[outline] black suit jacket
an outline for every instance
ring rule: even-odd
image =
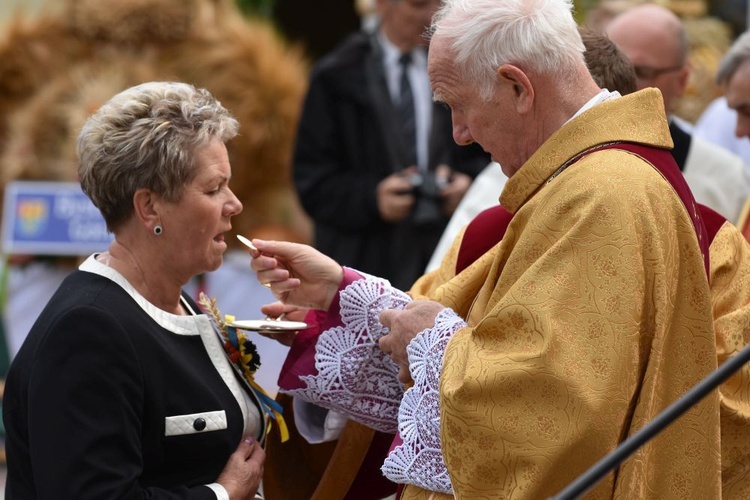
[[[40,316],[12,364],[6,382],[3,404],[8,470],[6,493],[7,500],[28,499],[216,499],[214,492],[204,485],[214,483],[243,436],[244,422],[238,401],[226,384],[226,376],[234,377],[231,368],[221,376],[208,354],[206,345],[219,346],[213,355],[221,355],[221,347],[198,334],[159,325],[117,283],[96,274],[76,270],[62,284]],[[208,425],[201,432],[193,426],[198,417],[204,417]],[[219,423],[223,417],[226,422],[224,430]],[[167,419],[175,425],[168,429]]]
[[[448,219],[444,217],[429,227],[416,226],[409,220],[400,224],[389,224],[380,217],[376,202],[376,187],[381,180],[405,167],[397,117],[387,89],[380,50],[376,37],[367,33],[358,33],[351,36],[339,47],[320,61],[313,71],[300,122],[294,158],[294,179],[302,204],[315,222],[315,247],[343,264],[389,279],[396,286],[405,290],[422,274]],[[429,170],[443,163],[474,178],[491,160],[478,146],[458,147],[452,138],[450,110],[435,104],[429,144]]]

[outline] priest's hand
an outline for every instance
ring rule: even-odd
[[[421,332],[434,326],[436,316],[446,307],[436,301],[420,300],[413,300],[402,310],[388,309],[383,311],[380,316],[380,322],[390,330],[388,334],[380,338],[379,343],[380,347],[399,367],[399,380],[404,383],[411,382],[411,377],[406,349],[410,342]]]
[[[337,262],[308,245],[286,242],[254,239],[253,243],[258,251],[251,253],[252,258],[251,267],[261,284],[269,288],[277,299],[288,305],[304,308],[327,310],[336,294],[343,278],[343,269]]]

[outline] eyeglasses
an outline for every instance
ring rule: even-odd
[[[663,68],[657,68],[646,66],[634,66],[635,74],[638,79],[647,80],[652,80],[656,78],[661,75],[672,72],[677,71],[683,68],[685,64],[681,64],[676,66]]]

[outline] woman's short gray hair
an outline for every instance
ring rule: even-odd
[[[239,123],[208,91],[188,84],[175,82],[149,82],[129,88],[116,95],[86,120],[78,137],[79,177],[82,188],[102,214],[109,230],[113,231],[133,215],[133,196],[138,189],[147,188],[163,196],[169,201],[179,201],[184,186],[193,180],[196,174],[195,149],[215,139],[225,142],[237,135]]]
[[[531,70],[540,74],[566,75],[578,66],[585,64],[583,55],[585,50],[576,22],[572,16],[572,0],[444,0],[443,5],[434,17],[430,33],[448,39],[459,73],[467,75],[467,81],[475,83],[480,94],[485,100],[490,98],[497,79],[496,70],[503,64],[514,64],[527,71]]]
[[[717,73],[717,83],[721,86],[726,85],[741,65],[746,61],[750,59],[750,30],[740,36],[733,44],[720,62]]]

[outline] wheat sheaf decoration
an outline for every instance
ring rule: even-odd
[[[242,377],[247,387],[256,397],[262,410],[269,418],[265,419],[268,425],[276,421],[282,442],[288,441],[289,435],[288,430],[282,415],[282,407],[261,388],[255,380],[255,373],[260,366],[260,356],[255,345],[245,332],[239,331],[231,325],[235,318],[230,315],[223,316],[217,305],[216,299],[208,297],[202,291],[199,295],[199,303],[206,314],[210,317],[230,362]]]

